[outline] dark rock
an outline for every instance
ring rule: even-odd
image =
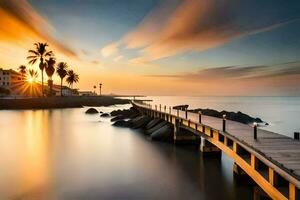
[[[111,119],[111,122],[114,122],[119,120],[123,120],[124,118],[125,117],[118,115],[120,116],[117,116]]]
[[[99,116],[101,117],[107,117],[111,116],[107,113],[104,113]]]
[[[145,131],[145,134],[148,135],[152,134],[154,132],[167,124],[167,122],[165,121],[163,121],[159,123],[153,127]]]
[[[142,128],[148,124],[151,119],[149,116],[140,116],[131,121],[132,123],[132,128],[136,129],[141,128]]]
[[[226,119],[239,122],[245,124],[250,124],[255,122],[258,123],[265,123],[259,118],[254,118],[246,114],[239,111],[235,113],[236,112],[232,112],[224,111],[218,112],[217,110],[209,109],[195,109],[190,111],[195,112],[197,112],[202,111],[200,112],[204,115],[221,118],[224,116],[222,115],[226,115]]]
[[[173,138],[173,128],[172,124],[170,124],[168,123],[152,133],[150,137],[151,137],[152,140],[163,141],[171,141]]]
[[[128,121],[122,120],[117,120],[119,121],[115,121],[113,124],[113,126],[122,127],[130,127],[131,125],[132,124]]]
[[[94,108],[89,108],[88,111],[87,109],[85,113],[88,114],[97,114],[98,112],[99,111]]]
[[[115,110],[110,113],[111,116],[122,116],[124,119],[129,118],[133,118],[141,114],[134,108],[132,107],[129,109],[120,110]]]
[[[164,120],[157,118],[155,118],[149,122],[146,126],[145,128],[147,129],[147,130],[152,128]]]

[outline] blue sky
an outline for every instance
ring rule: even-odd
[[[234,18],[234,22],[246,29],[269,26],[273,24],[284,22],[291,20],[296,20],[290,23],[268,31],[242,37],[231,40],[212,49],[207,49],[203,51],[190,51],[156,61],[154,63],[161,63],[167,66],[168,64],[176,67],[177,63],[182,64],[183,60],[190,60],[185,66],[192,67],[207,66],[267,64],[276,62],[278,63],[297,59],[300,52],[300,40],[298,36],[300,32],[300,21],[295,19],[300,19],[300,5],[299,1],[269,0],[260,1],[246,0],[241,1],[232,1],[226,7],[231,10],[225,16]],[[106,0],[94,1],[90,0],[80,1],[53,0],[49,1],[30,0],[29,2],[38,10],[41,15],[45,16],[58,31],[57,36],[61,40],[72,43],[75,48],[81,49],[94,56],[101,48],[108,44],[121,38],[122,36],[136,27],[150,11],[162,4],[162,1],[148,0],[131,0],[127,1],[121,0]],[[134,55],[134,51],[123,51],[124,55]],[[180,1],[168,1],[175,5]]]

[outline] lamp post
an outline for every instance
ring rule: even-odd
[[[185,118],[187,119],[188,118],[187,107],[185,110]]]
[[[96,95],[96,85],[93,86],[94,90],[94,94]]]
[[[99,94],[101,97],[102,93],[102,83],[100,83],[99,86],[99,92],[100,92]]]
[[[299,132],[294,132],[294,138],[295,140],[299,140]]]
[[[257,123],[255,122],[253,123],[254,133],[254,138],[256,141],[257,137]]]
[[[226,114],[223,114],[223,132],[227,131],[226,130]]]
[[[201,125],[202,121],[202,112],[200,111],[198,112],[199,116],[199,122]]]

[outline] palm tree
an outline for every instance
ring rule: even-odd
[[[53,82],[52,77],[55,71],[55,66],[54,68],[56,61],[54,57],[50,57],[47,61],[46,59],[47,66],[46,64],[46,68],[45,70],[48,77],[48,85],[50,88],[50,96],[52,95],[53,89]]]
[[[73,70],[69,70],[67,75],[67,79],[66,80],[70,87],[73,89],[73,84],[78,82],[79,80],[79,75],[74,72]]]
[[[66,75],[67,75],[67,71],[68,67],[67,63],[63,62],[59,62],[61,63],[58,63],[56,70],[56,72],[59,76],[61,80],[61,97],[62,95],[62,90],[63,80]]]
[[[38,77],[38,72],[33,69],[31,69],[28,71],[28,75],[26,75],[30,77],[26,78],[31,82],[35,82],[35,81]]]
[[[26,66],[24,65],[20,65],[18,68],[20,75],[21,73],[22,81],[24,81],[27,71]]]
[[[94,92],[96,95],[96,88],[97,88],[94,84],[93,89],[94,87]]]
[[[39,93],[35,93],[41,90],[35,90],[38,88],[33,84],[35,83],[37,78],[38,78],[38,73],[37,71],[33,69],[29,69],[28,72],[27,76],[26,78],[29,83],[30,83],[29,88],[30,88],[29,90],[29,94],[32,96],[34,96],[38,94]]]
[[[29,60],[29,64],[34,65],[39,59],[39,69],[41,70],[42,78],[42,93],[44,97],[44,79],[43,75],[45,67],[46,67],[46,63],[44,60],[48,57],[54,56],[52,51],[47,51],[47,49],[46,49],[48,45],[47,43],[42,43],[38,42],[40,43],[35,43],[35,48],[34,50],[30,50],[28,51],[31,55],[26,58]]]

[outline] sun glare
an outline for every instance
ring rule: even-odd
[[[28,77],[27,82],[31,84],[35,82],[33,78],[29,78]]]

